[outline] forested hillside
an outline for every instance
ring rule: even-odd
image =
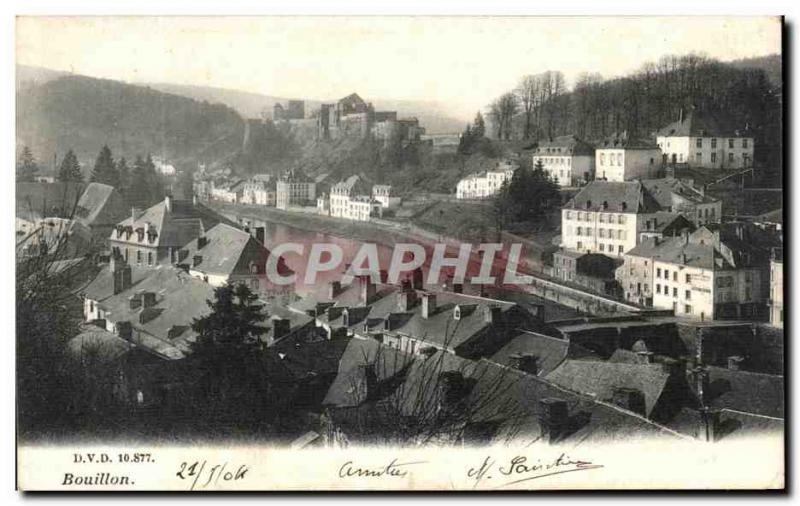
[[[175,163],[213,162],[233,156],[240,147],[245,124],[236,111],[224,105],[212,104],[115,81],[78,76],[63,76],[42,83],[22,87],[17,90],[17,144],[29,146],[41,163],[52,159],[55,153],[60,158],[71,148],[84,166],[91,165],[102,145],[108,145],[115,154],[129,158],[148,153],[165,157]]]

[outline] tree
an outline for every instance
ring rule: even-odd
[[[485,136],[485,122],[482,113],[478,111],[475,118],[473,122],[472,133],[475,138],[479,139]]]
[[[212,313],[194,320],[191,327],[198,335],[193,347],[193,356],[198,360],[200,371],[200,387],[207,401],[211,406],[222,409],[247,399],[258,390],[259,381],[261,377],[259,370],[261,346],[260,336],[267,330],[259,325],[266,317],[256,295],[244,284],[224,285],[214,289],[214,299],[207,302]]]
[[[72,150],[69,150],[65,155],[61,162],[58,174],[58,180],[64,182],[83,182],[83,177],[80,165],[76,156]]]
[[[496,136],[498,139],[510,140],[512,133],[512,121],[514,116],[518,110],[517,96],[512,93],[504,93],[490,105],[489,113],[495,128]]]
[[[32,152],[28,146],[24,146],[17,161],[16,174],[17,180],[23,182],[33,182],[36,174],[39,170],[38,164],[37,164]]]
[[[151,198],[149,183],[149,177],[146,163],[141,156],[137,156],[134,162],[130,184],[126,193],[126,197],[130,205],[138,207],[144,207],[150,202]]]
[[[533,119],[539,93],[540,85],[540,81],[538,77],[533,75],[529,75],[522,78],[517,88],[516,92],[522,105],[524,116],[524,122],[523,139],[530,139],[533,135]]]
[[[150,154],[148,154],[145,163],[145,172],[147,175],[147,180],[148,194],[150,198],[150,202],[149,203],[162,200],[164,196],[164,188],[160,173],[156,169],[155,164]]]
[[[131,183],[130,178],[131,178],[130,171],[126,159],[123,157],[118,160],[116,168],[117,175],[118,181],[118,190],[123,194],[127,193]]]
[[[91,176],[91,181],[109,185],[116,188],[119,185],[118,176],[115,163],[110,148],[106,145],[104,145],[97,157]]]
[[[560,204],[560,195],[557,186],[544,171],[540,162],[534,168],[522,167],[516,170],[509,184],[502,187],[495,197],[494,211],[499,214],[497,222],[504,225],[510,222],[524,222],[541,223],[546,221],[548,213]]]

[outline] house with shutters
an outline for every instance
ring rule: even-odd
[[[656,138],[659,147],[663,152],[663,164],[685,164],[692,167],[720,169],[742,169],[752,167],[754,151],[754,137],[749,133],[746,125],[737,126],[697,110],[692,110],[685,114],[682,109],[678,120],[657,131]]]

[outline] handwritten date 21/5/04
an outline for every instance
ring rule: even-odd
[[[233,465],[229,467],[229,463],[225,462],[220,464],[210,464],[205,460],[201,461],[187,462],[182,462],[176,476],[181,479],[191,483],[190,490],[197,488],[205,488],[211,485],[217,486],[221,483],[239,481],[244,479],[249,470],[248,466],[243,464],[238,466]]]

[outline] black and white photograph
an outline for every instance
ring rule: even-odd
[[[15,21],[13,158],[15,162],[14,319],[16,478],[19,491],[195,491],[784,490],[787,360],[784,354],[784,181],[786,172],[785,19],[780,16],[710,16],[359,16],[19,15]]]

